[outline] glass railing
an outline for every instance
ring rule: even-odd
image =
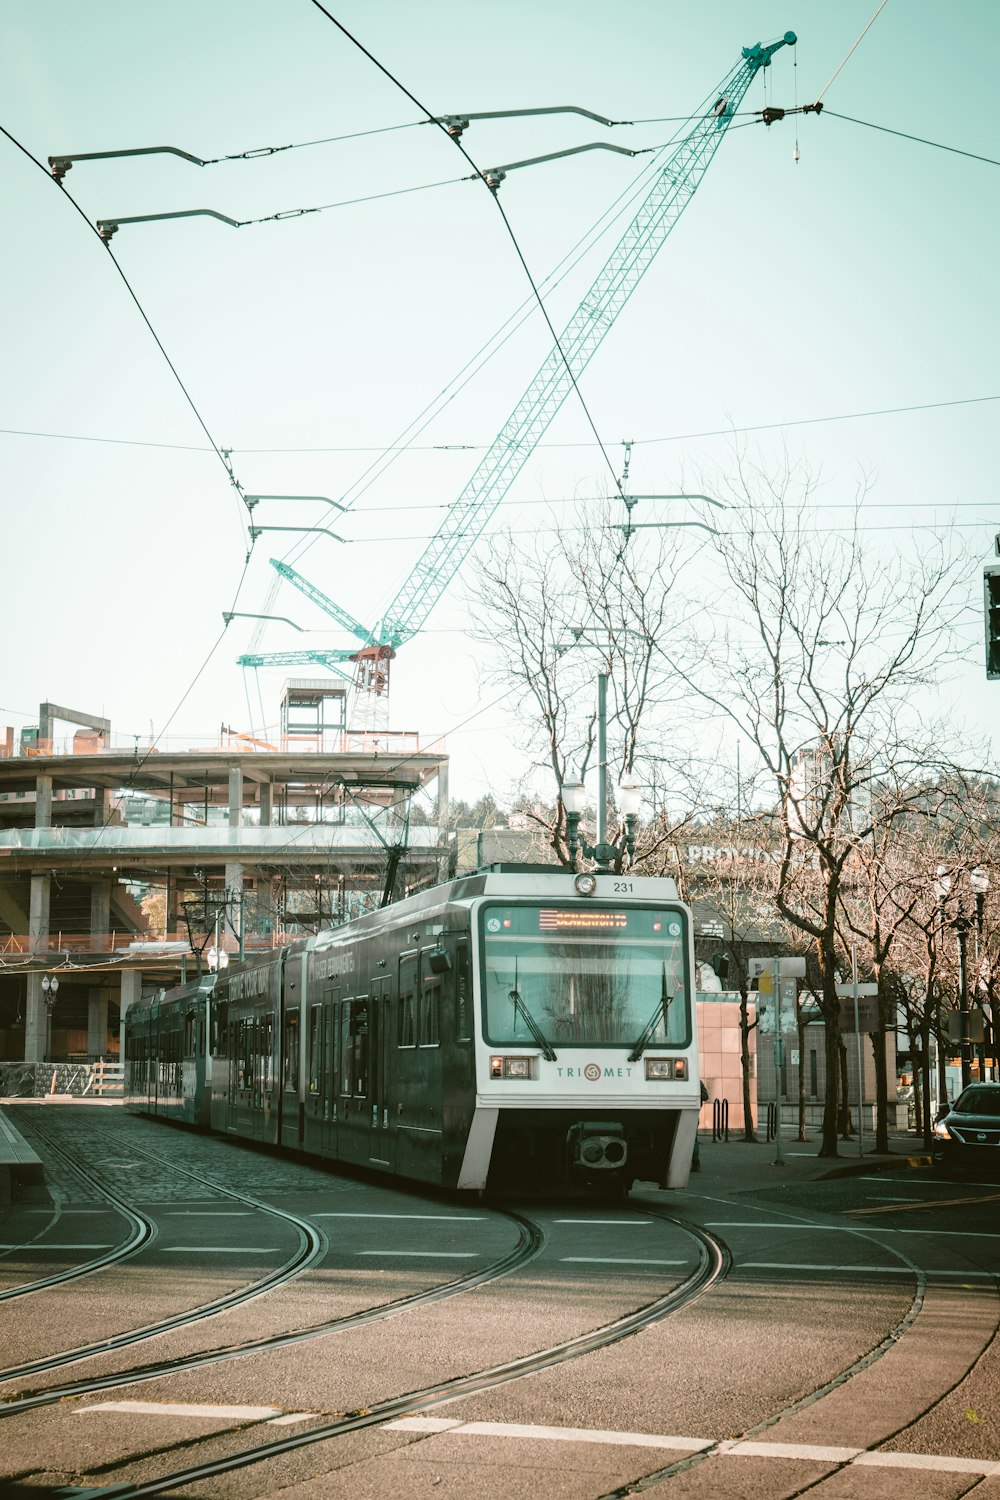
[[[109,826],[100,828],[42,828],[22,830],[0,830],[0,850],[59,852],[99,850],[228,850],[265,851],[341,849],[382,849],[386,845],[370,827],[304,823],[288,826],[248,827],[211,826],[198,828]],[[406,846],[412,850],[436,848],[442,839],[438,827],[423,825],[410,828]],[[401,827],[382,830],[386,843],[394,842],[401,834]]]

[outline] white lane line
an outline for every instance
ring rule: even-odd
[[[563,1263],[607,1264],[626,1265],[667,1266],[673,1267],[686,1265],[691,1263],[685,1260],[648,1259],[616,1257],[565,1256],[560,1258]]]
[[[386,1424],[383,1430],[431,1434],[438,1433],[464,1437],[492,1437],[590,1443],[670,1449],[691,1453],[713,1449],[720,1458],[757,1456],[797,1460],[809,1459],[832,1464],[974,1474],[987,1477],[1000,1474],[1000,1461],[943,1455],[864,1450],[856,1447],[731,1440],[719,1442],[705,1438],[590,1429],[563,1428],[512,1423],[460,1421],[415,1415]]]
[[[409,1220],[480,1223],[485,1221],[485,1216],[429,1214],[404,1214],[345,1212],[324,1211],[311,1214],[312,1219],[332,1218],[370,1220],[368,1219],[387,1220]]]
[[[770,1269],[774,1270],[830,1272],[914,1275],[914,1270],[906,1266],[848,1265],[769,1262],[740,1262],[737,1268]],[[982,1279],[996,1280],[997,1273],[985,1271],[963,1271],[936,1269],[923,1267],[923,1272],[928,1277],[951,1277],[963,1280]]]
[[[666,1436],[638,1433],[555,1427],[514,1423],[484,1422],[464,1423],[425,1417],[413,1417],[386,1424],[386,1429],[416,1432],[450,1432],[460,1436],[486,1436],[573,1442],[585,1442],[659,1448],[695,1452],[714,1446],[711,1439]]]
[[[647,1220],[572,1219],[557,1219],[552,1222],[560,1224],[598,1226],[603,1227],[609,1226],[622,1227],[651,1227],[653,1220]]]
[[[911,1196],[887,1195],[867,1195],[864,1201],[873,1202],[927,1202],[922,1198],[918,1198]]]
[[[34,1252],[54,1250],[62,1251],[71,1250],[99,1250],[111,1248],[112,1242],[100,1243],[61,1243],[38,1240],[27,1243],[0,1243],[0,1250],[6,1251],[15,1250],[29,1250]]]
[[[262,1420],[282,1417],[282,1409],[275,1407],[144,1402],[127,1400],[101,1403],[78,1408],[79,1412],[122,1412],[141,1415],[190,1417],[220,1420]]]
[[[282,1426],[296,1424],[319,1417],[320,1413],[310,1412],[299,1412],[297,1413],[290,1413],[270,1420],[266,1425]]]
[[[218,1211],[206,1210],[194,1210],[174,1211],[168,1210],[161,1213],[160,1217],[209,1217],[214,1218],[248,1216],[252,1216],[252,1211],[227,1210],[223,1209]]]
[[[164,1246],[160,1245],[155,1247],[160,1253],[187,1253],[191,1254],[216,1253],[247,1255],[274,1254],[280,1253],[279,1247],[215,1246],[193,1245],[182,1245]]]
[[[446,1258],[477,1258],[477,1252],[444,1252],[405,1250],[399,1249],[395,1250],[369,1250],[357,1252],[358,1256],[379,1257]]]
[[[763,1224],[753,1221],[706,1221],[706,1227],[731,1228],[749,1228],[765,1230],[797,1231],[804,1232],[842,1232],[855,1234],[859,1231],[853,1226],[834,1224],[817,1224],[813,1225],[791,1224]],[[865,1233],[920,1235],[929,1235],[943,1237],[1000,1238],[999,1233],[983,1231],[923,1230],[873,1226],[870,1230],[866,1229]]]
[[[970,1474],[985,1476],[1000,1475],[1000,1462],[951,1456],[916,1453],[876,1451],[863,1453],[853,1462],[859,1466],[872,1467],[887,1467]]]
[[[863,1450],[851,1447],[748,1441],[736,1441],[719,1444],[718,1452],[726,1456],[749,1457],[768,1457],[810,1460],[832,1463],[847,1463],[857,1457]]]

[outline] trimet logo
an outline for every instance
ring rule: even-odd
[[[584,1077],[589,1081],[594,1082],[599,1080],[602,1076],[602,1068],[597,1064],[592,1062],[584,1066],[583,1071]]]

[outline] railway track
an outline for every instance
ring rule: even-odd
[[[535,1222],[510,1210],[499,1211],[518,1226],[518,1237],[513,1249],[486,1265],[425,1290],[295,1331],[228,1345],[173,1360],[165,1360],[104,1375],[76,1380],[56,1386],[0,1398],[0,1419],[76,1397],[159,1378],[250,1355],[308,1342],[386,1319],[492,1282],[527,1264],[544,1246],[544,1233]],[[184,1328],[270,1292],[296,1278],[325,1256],[329,1245],[326,1237],[306,1220],[270,1206],[131,1144],[128,1148],[158,1164],[192,1178],[202,1185],[277,1216],[299,1228],[304,1242],[294,1257],[250,1286],[171,1317],[116,1336],[0,1371],[0,1382],[9,1383],[124,1348],[166,1332]]]
[[[75,1500],[124,1500],[158,1494],[241,1470],[345,1435],[405,1417],[420,1415],[459,1398],[478,1394],[606,1348],[636,1334],[698,1300],[729,1272],[732,1257],[724,1242],[701,1227],[675,1215],[653,1210],[636,1210],[672,1224],[691,1236],[698,1245],[698,1266],[686,1279],[648,1304],[589,1331],[523,1357],[385,1399],[300,1432],[139,1482],[102,1484],[99,1488],[74,1490]]]

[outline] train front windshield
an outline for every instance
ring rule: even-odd
[[[686,972],[687,916],[682,910],[598,906],[589,904],[568,906],[486,904],[481,911],[484,1017],[487,1040],[492,1044],[537,1046],[557,1050],[561,1046],[635,1046],[645,1034],[645,1046],[686,1046],[691,1040],[690,990]]]

